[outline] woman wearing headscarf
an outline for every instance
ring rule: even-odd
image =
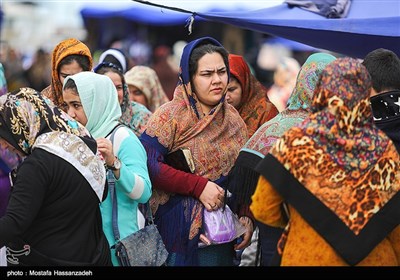
[[[272,147],[269,154],[257,165],[256,169],[261,175],[250,207],[256,219],[271,226],[286,227],[285,216],[281,211],[283,201],[288,207],[289,222],[278,244],[278,252],[281,257],[281,265],[290,266],[322,266],[365,265],[390,266],[399,264],[399,253],[400,216],[399,203],[400,175],[399,170],[400,158],[392,141],[375,126],[369,101],[371,82],[367,69],[356,60],[351,58],[339,58],[328,65],[323,71],[316,88],[311,107],[312,114],[299,125],[288,130]]]
[[[94,70],[96,73],[98,69],[102,67],[103,63],[111,63],[117,67],[119,71],[123,74],[125,74],[127,70],[129,65],[129,61],[127,57],[124,52],[120,49],[116,48],[112,48],[108,49],[102,53],[101,54],[99,58],[98,64],[95,68]]]
[[[278,111],[276,107],[269,100],[267,96],[267,90],[257,79],[251,72],[249,66],[242,56],[231,54],[229,54],[230,80],[226,97],[227,102],[237,109],[247,126],[249,137],[251,137],[260,126],[277,115]]]
[[[18,164],[20,160],[17,154],[11,152],[7,149],[0,147],[0,217],[2,217],[5,213],[8,203],[11,185],[10,177],[9,176],[10,171],[14,169]],[[0,62],[0,96],[1,96],[7,93],[7,84],[3,66]],[[0,266],[6,266],[5,247],[0,247]]]
[[[125,79],[128,86],[129,92],[130,100],[140,103],[147,107],[152,113],[159,107],[163,104],[169,101],[168,97],[165,93],[160,82],[158,77],[155,71],[151,68],[147,66],[138,65],[133,67],[125,73]]]
[[[139,137],[146,127],[146,125],[152,113],[142,104],[134,101],[129,101],[129,92],[128,87],[125,81],[125,78],[122,72],[122,68],[117,64],[111,63],[113,62],[103,61],[99,65],[95,67],[94,72],[100,74],[108,76],[113,82],[117,90],[119,105],[120,103],[121,111],[122,115],[119,121],[125,125],[133,130],[135,134]],[[113,55],[108,54],[105,59],[109,58]]]
[[[273,82],[272,86],[268,89],[267,95],[269,99],[277,108],[280,113],[287,108],[288,104],[288,100],[295,86],[298,73],[300,69],[300,66],[296,59],[289,57],[282,57],[279,61],[274,72],[273,77]]]
[[[52,69],[51,78],[51,84],[42,91],[42,94],[48,98],[57,106],[62,106],[63,102],[62,95],[62,88],[64,79],[68,76],[83,71],[88,71],[92,70],[93,62],[91,53],[88,47],[82,42],[74,38],[70,38],[62,41],[55,47],[52,53],[52,60],[51,65]]]
[[[29,88],[22,88],[0,97],[0,145],[25,158],[18,168],[6,213],[0,220],[0,247],[7,245],[7,257],[8,265],[54,266],[111,265],[110,255],[107,241],[102,230],[102,221],[99,204],[105,198],[105,171],[103,163],[96,154],[97,149],[96,142],[87,134],[85,129],[59,109],[48,104],[48,100],[43,98],[39,92]]]
[[[4,215],[8,202],[11,184],[9,177],[10,171],[16,167],[19,161],[19,158],[17,154],[11,152],[7,149],[0,147],[0,217]],[[7,93],[7,84],[4,73],[4,68],[0,62],[0,96],[1,96]]]
[[[301,123],[311,112],[310,106],[316,86],[322,72],[326,65],[336,58],[332,55],[324,53],[316,53],[309,56],[301,68],[297,78],[296,84],[288,102],[288,107],[271,120],[263,124],[247,142],[241,150],[230,175],[230,190],[235,196],[235,201],[242,210],[241,211],[246,212],[251,201],[251,195],[254,193],[259,175],[255,170],[256,165],[266,156],[273,145],[288,129]],[[261,265],[268,265],[276,249],[276,244],[282,232],[281,229],[270,227],[264,224],[256,222],[259,229],[259,236],[258,241],[261,245]]]
[[[115,86],[109,77],[91,72],[81,72],[66,78],[63,93],[64,100],[67,105],[67,111],[70,116],[85,126],[97,141],[98,147],[108,169],[112,170],[115,181],[115,189],[117,198],[118,218],[118,226],[121,240],[139,229],[138,218],[138,204],[147,202],[151,195],[151,184],[148,172],[146,152],[136,135],[128,127],[120,125],[119,120],[121,116],[121,111]],[[103,228],[110,246],[113,247],[116,242],[113,232],[112,219],[112,204],[111,195],[108,195],[107,199],[101,203],[101,212],[103,219]],[[115,249],[111,248],[111,254],[113,265],[118,267],[119,263],[115,255]],[[110,137],[114,131],[114,139],[112,143]]]
[[[154,112],[141,139],[147,151],[151,178],[154,189],[151,201],[155,215],[155,221],[169,253],[168,265],[176,266],[215,265],[233,265],[233,242],[199,248],[200,235],[203,231],[203,211],[215,211],[224,205],[224,190],[227,184],[227,176],[240,149],[247,140],[247,130],[245,124],[236,110],[224,100],[229,79],[229,65],[228,54],[218,41],[208,36],[192,41],[184,48],[180,65],[180,82],[175,90],[173,100],[163,105]],[[194,169],[193,173],[183,171],[165,163],[171,154],[181,148],[188,148],[192,156]]]

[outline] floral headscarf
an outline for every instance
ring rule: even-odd
[[[240,83],[242,90],[242,98],[238,110],[242,118],[245,122],[248,130],[249,137],[251,137],[260,126],[277,115],[278,111],[276,107],[269,100],[267,96],[267,90],[256,78],[251,72],[248,65],[242,56],[231,54],[229,54],[229,62],[230,72]]]
[[[88,136],[89,134],[85,128],[62,111],[52,105],[47,99],[42,97],[40,93],[30,88],[22,88],[0,97],[0,137],[3,138],[15,148],[24,154],[29,155],[36,140],[41,134],[53,131],[62,131],[79,136]]]
[[[290,128],[302,122],[311,112],[310,107],[316,86],[322,72],[326,65],[336,58],[328,53],[316,53],[310,55],[300,70],[296,81],[296,85],[289,99],[287,108],[272,119],[262,125],[243,147],[240,152],[232,172],[231,185],[231,192],[235,194],[238,203],[250,203],[250,199],[255,190],[257,182],[260,173],[254,171],[255,167],[258,163],[269,151],[275,142]]]
[[[88,57],[90,65],[89,70],[91,70],[93,66],[93,61],[90,50],[85,44],[78,40],[74,38],[70,38],[60,42],[54,49],[52,55],[52,76],[51,87],[43,90],[42,93],[52,101],[56,106],[60,106],[63,102],[62,93],[62,84],[59,77],[59,65],[62,60],[66,57],[70,55],[82,55]]]
[[[145,66],[138,65],[133,67],[124,74],[127,85],[132,85],[136,87],[146,96],[149,110],[153,112],[159,107],[163,104],[169,101],[169,99],[165,93],[160,82],[158,77],[155,71],[149,67]]]
[[[105,180],[105,170],[102,162],[96,155],[96,145],[95,141],[84,127],[53,105],[38,92],[30,88],[20,88],[20,89],[9,93],[0,97],[0,138],[4,139],[17,150],[28,156],[31,154],[34,148],[41,148],[68,161],[79,170],[90,184],[96,193],[101,202]]]
[[[324,69],[316,89],[312,104],[312,114],[299,126],[289,129],[281,139],[277,140],[269,153],[256,168],[272,185],[288,203],[292,205],[313,228],[350,264],[359,262],[389,233],[399,224],[400,214],[398,210],[400,182],[399,177],[400,158],[392,141],[374,125],[369,99],[371,83],[367,69],[356,60],[351,58],[339,58],[331,63]]]

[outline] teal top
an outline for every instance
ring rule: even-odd
[[[145,150],[138,138],[129,127],[123,126],[115,130],[113,145],[114,154],[118,157],[121,162],[120,175],[119,179],[115,181],[115,186],[118,205],[118,225],[121,239],[135,232],[139,229],[137,216],[138,207],[138,203],[146,203],[149,199],[151,195],[151,183],[147,167],[147,155]],[[88,120],[86,127],[94,138],[109,138],[112,131],[119,123],[118,121],[121,116],[121,111],[116,90],[114,85],[109,77],[91,72],[81,72],[66,78],[74,80],[78,90],[82,105]],[[103,221],[103,229],[111,248],[116,243],[112,228],[112,204],[109,192],[107,197],[100,205]],[[115,255],[115,250],[111,249],[112,259],[114,266],[120,265]]]

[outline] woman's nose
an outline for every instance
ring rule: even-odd
[[[213,81],[214,83],[218,83],[222,81],[222,77],[218,74],[220,73],[214,73],[213,76]]]
[[[75,117],[75,112],[73,108],[69,107],[67,110],[67,114],[73,118]]]

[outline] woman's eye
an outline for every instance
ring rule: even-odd
[[[143,93],[139,90],[135,90],[131,92],[133,95],[142,95]]]

